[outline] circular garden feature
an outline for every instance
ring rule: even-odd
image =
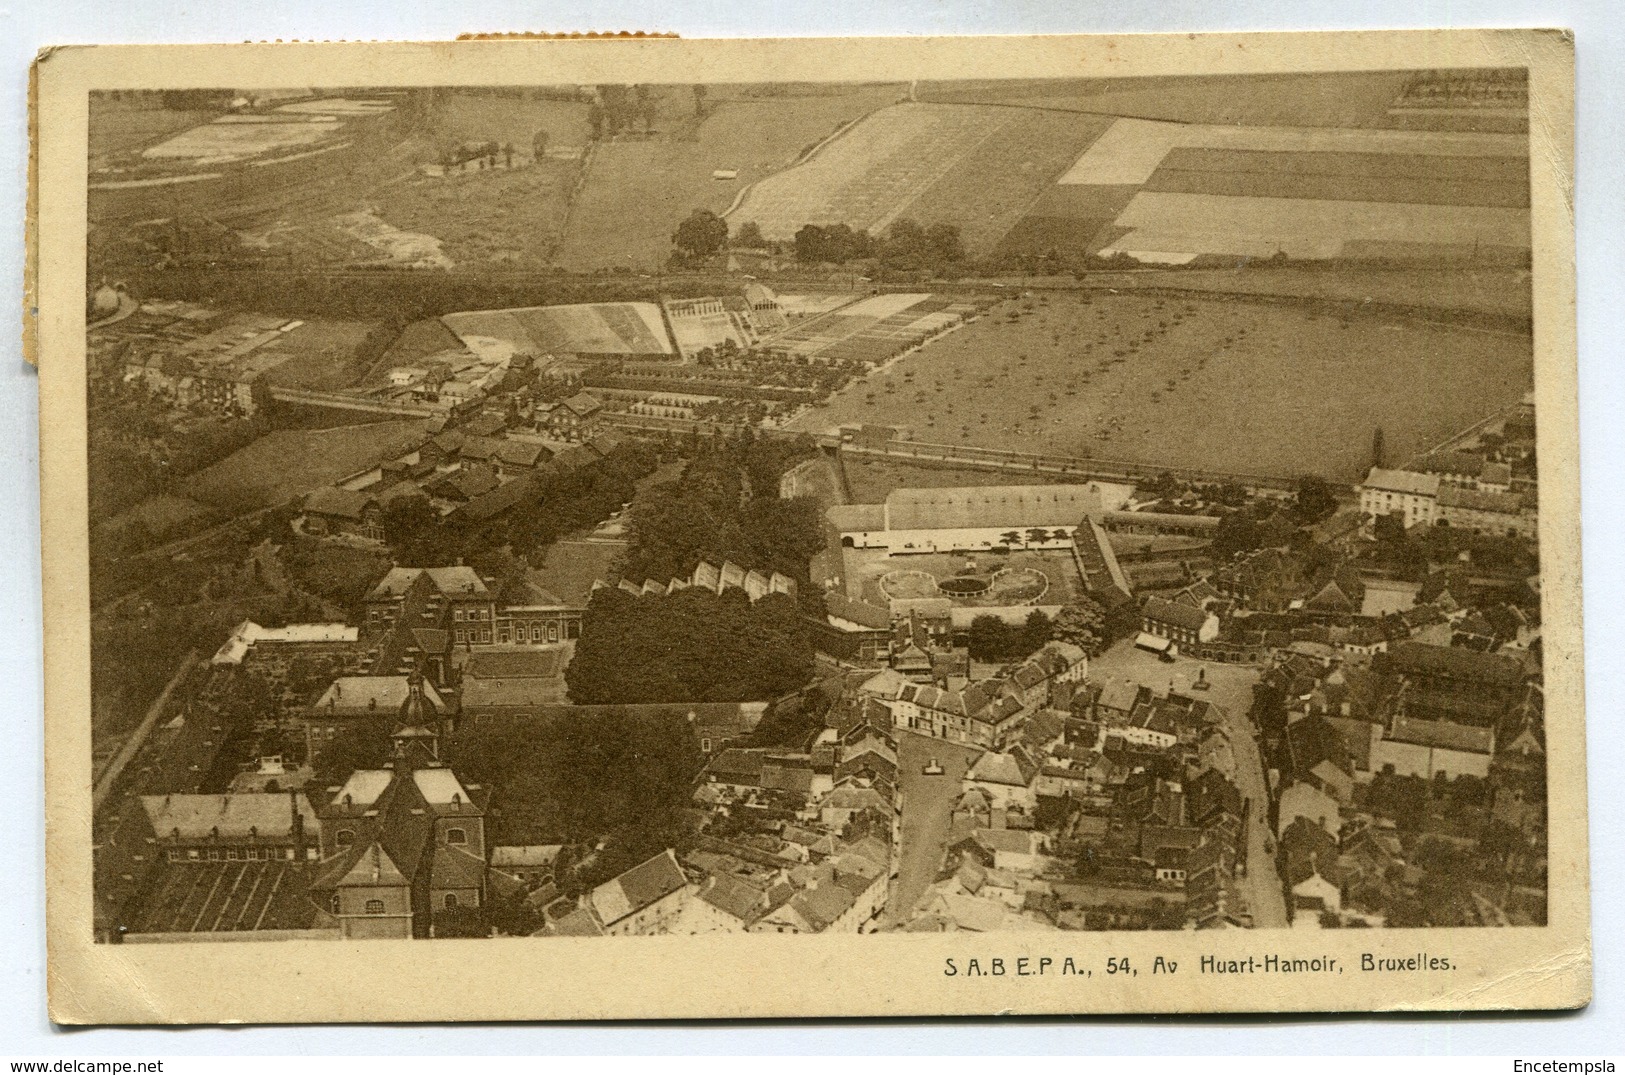
[[[937,581],[937,588],[943,593],[953,597],[972,597],[981,595],[992,589],[992,580],[975,576],[957,576]]]

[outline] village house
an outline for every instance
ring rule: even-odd
[[[1036,810],[1037,797],[1034,785],[1040,768],[1023,746],[1017,746],[1007,753],[988,751],[977,757],[961,782],[966,792],[974,788],[982,791],[991,806],[997,809],[1017,808],[1025,812]]]
[[[1189,605],[1153,596],[1147,598],[1142,609],[1142,631],[1151,636],[1167,640],[1177,646],[1193,646],[1210,642],[1218,638],[1220,625],[1218,617],[1210,612]]]
[[[592,890],[583,900],[583,907],[589,911],[604,935],[614,936],[640,936],[667,933],[682,913],[693,891],[673,852],[668,849]]]
[[[1397,515],[1407,529],[1419,525],[1430,525],[1435,521],[1441,484],[1439,475],[1373,467],[1360,488],[1360,507],[1363,514],[1371,516]]]
[[[538,424],[550,435],[557,439],[568,441],[583,441],[590,437],[598,422],[603,411],[603,405],[596,397],[586,392],[580,392],[547,408],[545,414],[539,405],[537,411]]]

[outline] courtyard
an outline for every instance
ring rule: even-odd
[[[1076,603],[1083,595],[1083,588],[1070,549],[1022,550],[994,553],[933,553],[893,555],[884,550],[843,548],[842,555],[848,597],[885,608],[891,601],[939,597],[951,600],[956,607],[999,608],[1028,605],[1048,607]]]

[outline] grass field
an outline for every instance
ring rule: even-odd
[[[209,112],[133,107],[124,102],[116,101],[101,93],[91,93],[90,98],[88,141],[89,155],[92,170],[101,166],[109,156],[137,149],[180,131],[206,123],[219,113]]]
[[[1349,481],[1363,474],[1374,429],[1381,425],[1391,457],[1410,456],[1522,396],[1532,381],[1532,346],[1527,336],[1365,316],[1339,316],[1281,305],[1126,294],[1089,296],[1072,294],[1005,301],[979,320],[847,388],[791,425],[816,432],[859,423],[911,426],[916,440],[1284,476],[1309,472]]]
[[[368,371],[364,362],[357,360],[357,349],[374,326],[370,323],[350,321],[309,321],[289,333],[282,348],[291,356],[265,374],[267,381],[274,385],[324,391],[346,387],[356,382]]]
[[[586,181],[572,206],[557,262],[568,269],[625,268],[646,271],[663,266],[671,251],[671,237],[680,221],[697,207],[723,213],[746,185],[790,166],[800,154],[847,123],[898,98],[896,86],[840,86],[837,91],[778,97],[739,97],[715,102],[687,140],[609,142],[595,147]],[[736,170],[739,178],[722,182],[711,178],[714,170]]]
[[[548,147],[582,147],[589,138],[588,118],[589,104],[584,101],[533,99],[507,93],[496,94],[467,90],[451,90],[437,101],[431,125],[437,134],[451,141],[494,141],[511,144],[528,156],[537,131],[546,131]]]
[[[516,169],[472,173],[448,179],[422,177],[397,185],[375,203],[376,214],[393,226],[409,231],[431,235],[440,240],[443,253],[459,266],[502,265],[545,266],[560,239],[572,191],[581,167],[580,161],[547,158],[538,163]]]
[[[194,474],[185,482],[185,495],[214,507],[237,513],[284,503],[367,467],[388,456],[405,452],[426,437],[426,423],[419,421],[393,421],[319,429],[282,430],[268,434],[216,464]]]

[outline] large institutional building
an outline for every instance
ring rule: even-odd
[[[1081,519],[1102,517],[1104,509],[1100,485],[1092,484],[905,489],[894,490],[882,504],[844,505],[829,508],[828,519],[841,532],[843,547],[883,548],[892,554],[983,551],[1002,546],[1068,546]]]

